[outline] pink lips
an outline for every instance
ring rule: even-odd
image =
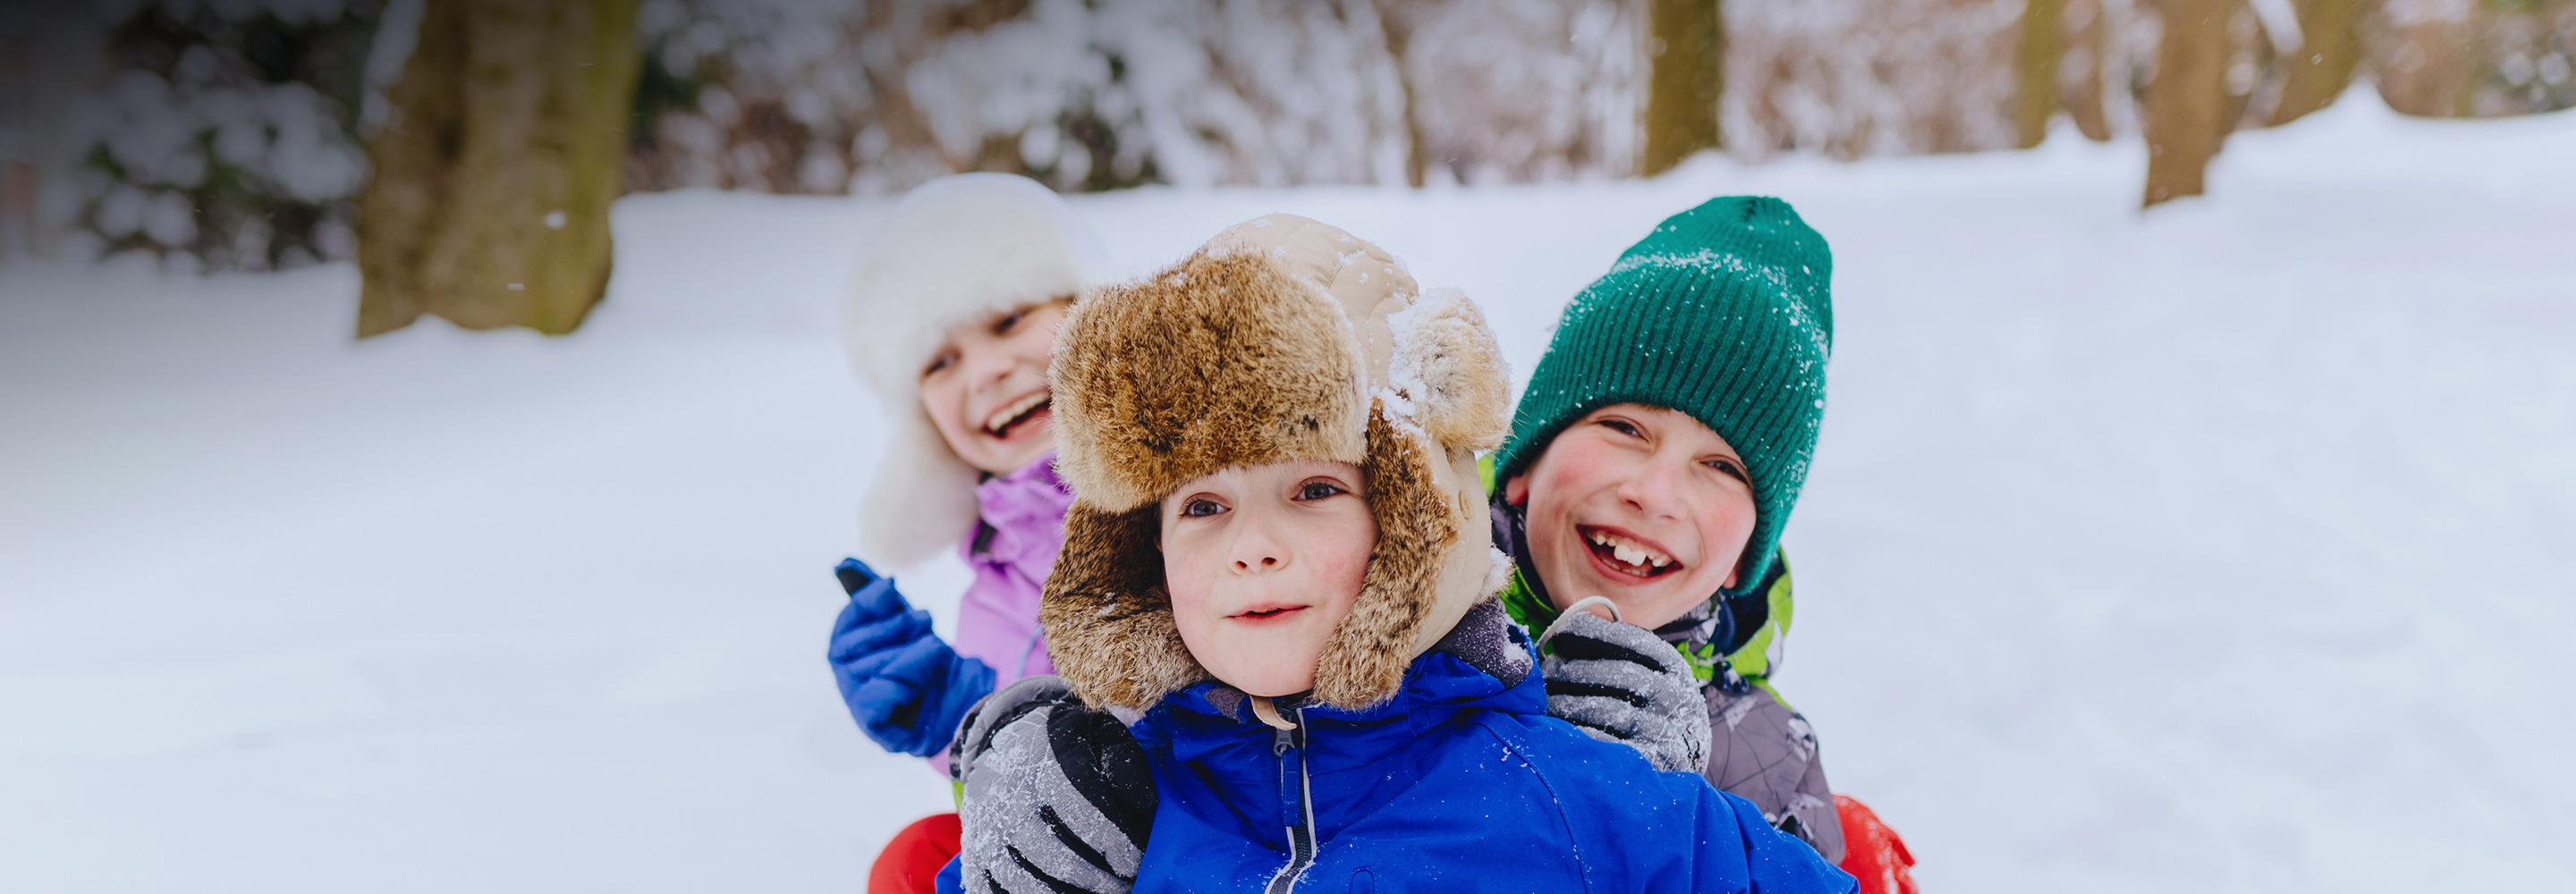
[[[1278,604],[1276,605],[1257,605],[1243,611],[1227,616],[1227,620],[1254,623],[1261,623],[1285,619],[1305,610],[1308,606],[1300,605]]]

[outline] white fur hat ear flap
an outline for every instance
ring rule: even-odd
[[[894,425],[876,477],[867,493],[860,521],[860,539],[866,560],[897,566],[915,563],[957,543],[973,527],[980,511],[974,492],[980,472],[957,458],[916,406],[891,408],[887,412],[916,418],[915,423]]]
[[[889,430],[888,449],[862,505],[861,548],[867,560],[901,566],[919,561],[965,536],[976,516],[976,470],[959,460],[937,433],[920,404],[919,382],[922,369],[954,326],[1032,303],[1076,296],[1109,277],[1110,268],[1097,239],[1058,195],[1032,180],[1010,174],[970,173],[936,179],[907,193],[864,244],[846,287],[843,331],[854,369],[878,399]]]

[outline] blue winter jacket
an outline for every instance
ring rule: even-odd
[[[1295,875],[1293,890],[1317,892],[1473,891],[1740,892],[1787,894],[1850,892],[1856,882],[1795,838],[1771,828],[1750,802],[1715,790],[1697,773],[1658,773],[1631,747],[1594,740],[1547,713],[1544,682],[1536,672],[1507,682],[1437,650],[1414,661],[1402,690],[1388,703],[1365,711],[1279,706],[1301,728],[1292,734],[1263,724],[1235,690],[1207,683],[1169,697],[1129,727],[1147,751],[1160,799],[1134,893],[1289,890],[1273,885],[1284,872]],[[1512,628],[1513,645],[1527,652],[1526,636]]]

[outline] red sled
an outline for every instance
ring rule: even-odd
[[[1856,894],[1920,894],[1909,870],[1916,862],[1900,836],[1863,803],[1844,794],[1835,796],[1838,817],[1844,834],[1846,854],[1839,867],[1859,880]],[[932,894],[935,876],[961,849],[961,828],[957,813],[931,815],[908,826],[891,839],[870,870],[867,894]]]
[[[1916,862],[1900,836],[1863,803],[1846,795],[1836,794],[1834,798],[1845,841],[1845,855],[1839,867],[1858,879],[1857,894],[1920,894],[1909,870]]]
[[[961,828],[959,814],[947,813],[926,817],[907,826],[892,838],[870,868],[866,894],[932,894],[936,876],[947,863],[961,852]]]

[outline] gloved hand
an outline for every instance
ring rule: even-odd
[[[1049,675],[1017,680],[977,705],[951,750],[951,773],[962,782],[960,880],[968,894],[1122,894],[1133,888],[1158,799],[1143,750],[1115,716],[1083,706],[1060,677]]]
[[[996,673],[979,660],[961,657],[933,634],[928,613],[910,607],[889,578],[879,576],[857,559],[846,559],[834,570],[852,599],[837,619],[827,654],[847,708],[869,737],[891,751],[926,757],[939,751],[953,738],[970,706],[993,689]]]
[[[1608,600],[1592,596],[1568,608],[1539,638],[1550,715],[1574,724],[1597,740],[1626,743],[1641,752],[1660,771],[1702,772],[1712,734],[1707,705],[1693,672],[1675,649],[1647,629],[1598,617],[1584,609],[1596,601],[1608,607]]]

